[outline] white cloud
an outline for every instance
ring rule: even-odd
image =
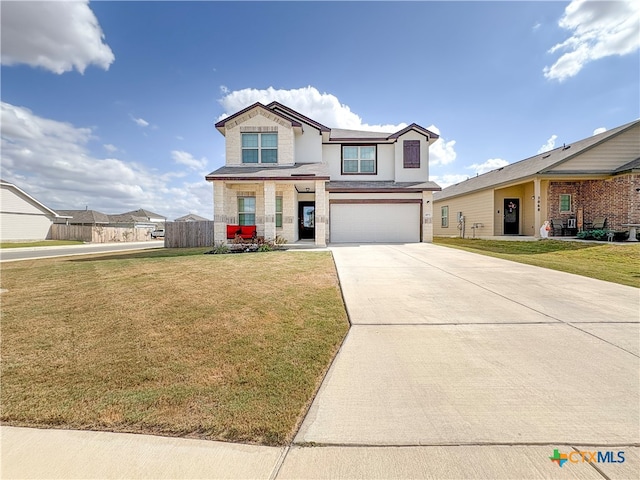
[[[489,159],[481,164],[473,164],[464,168],[471,170],[473,170],[476,175],[478,175],[500,168],[505,166],[510,163],[504,159],[496,158],[494,159]]]
[[[35,67],[40,67],[59,74],[75,69],[82,74],[91,63],[107,70],[116,57],[104,40],[104,35],[96,18],[88,4],[88,0],[63,2],[2,1],[1,49],[2,65],[26,64]]]
[[[546,152],[554,149],[555,147],[555,142],[558,137],[557,135],[553,134],[547,141],[544,145],[541,146],[537,152],[538,154]]]
[[[130,117],[138,126],[145,127],[149,126],[149,122],[148,122],[142,118],[137,118],[132,115],[130,115]]]
[[[571,36],[563,42],[555,45],[548,52],[553,54],[557,51],[565,52],[551,67],[547,66],[543,70],[545,78],[557,80],[561,82],[578,74],[587,63],[604,57],[616,55],[620,56],[632,53],[640,48],[640,4],[637,0],[599,1],[573,0],[566,8],[564,14],[559,22],[559,26],[571,32]]]
[[[111,153],[114,153],[118,151],[118,148],[115,146],[111,144],[103,144],[104,149]]]
[[[596,128],[593,132],[593,135],[597,135],[603,133],[607,131],[607,128],[603,127],[598,127],[600,128]]]
[[[277,101],[326,126],[336,128],[393,133],[407,126],[407,123],[378,125],[370,125],[363,122],[361,117],[351,111],[348,106],[339,102],[338,98],[331,94],[319,92],[315,87],[309,86],[303,88],[287,90],[277,90],[272,87],[262,90],[248,88],[236,91],[222,90],[225,95],[220,102],[226,112],[218,119],[224,118],[257,102],[265,104]]]
[[[56,209],[74,209],[86,207],[107,213],[120,213],[140,208],[145,208],[172,218],[178,217],[191,211],[205,216],[210,215],[212,197],[209,184],[205,181],[174,186],[169,182],[187,174],[183,171],[159,173],[135,162],[127,162],[117,158],[99,158],[91,154],[87,147],[88,142],[95,138],[90,128],[79,128],[68,123],[42,118],[26,108],[1,102],[2,172],[4,179],[13,182],[50,207]]]
[[[443,175],[438,175],[430,176],[430,180],[436,182],[440,187],[445,188],[452,185],[459,183],[468,179],[469,177],[468,175],[456,174],[445,174]]]
[[[189,152],[175,150],[170,153],[174,162],[183,165],[187,166],[193,170],[201,170],[205,168],[207,164],[207,159],[203,157],[199,160],[195,159]]]

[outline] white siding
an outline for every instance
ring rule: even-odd
[[[295,135],[295,163],[322,163],[322,137],[318,129],[312,126],[303,123],[303,133]]]
[[[394,181],[394,144],[385,144],[377,145],[377,174],[373,175],[342,175],[341,169],[342,155],[341,153],[342,149],[340,144],[325,144],[323,147],[323,158],[328,165],[331,180],[348,181]],[[348,142],[354,144],[358,142]]]
[[[398,138],[395,144],[395,182],[429,181],[429,170],[428,166],[429,158],[429,146],[426,137],[414,131],[410,131]],[[404,140],[420,140],[420,168],[404,168]]]
[[[0,191],[0,240],[4,241],[13,240],[43,240],[48,238],[53,220],[53,216],[43,210],[42,206],[23,195],[13,187],[3,185]]]

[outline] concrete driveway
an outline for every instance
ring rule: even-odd
[[[540,462],[549,462],[554,448],[569,450],[590,445],[592,450],[627,450],[627,464],[600,466],[614,479],[638,473],[640,344],[639,297],[637,289],[428,244],[340,246],[332,247],[351,321],[353,326],[294,442],[300,445],[351,446],[357,448],[380,446],[432,447],[461,446],[484,448],[485,453],[498,446],[511,446],[511,454],[524,449],[522,460],[545,444]],[[301,448],[300,456],[322,456],[322,450]]]

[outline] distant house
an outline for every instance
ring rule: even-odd
[[[210,220],[204,217],[194,214],[190,213],[188,214],[183,216],[175,219],[174,221],[179,222],[185,222],[204,221],[210,221]]]
[[[108,215],[109,221],[109,226],[120,227],[149,228],[163,227],[166,221],[166,217],[143,209],[139,209],[134,211],[113,215]]]
[[[49,238],[52,223],[59,215],[53,210],[43,204],[12,183],[0,179],[1,192],[0,199],[0,241],[32,240],[43,240]]]
[[[106,226],[109,222],[108,215],[94,210],[84,209],[86,210],[57,210],[58,214],[62,216],[53,222],[57,224],[78,225],[97,226],[101,225]]]
[[[587,227],[598,219],[606,219],[606,228],[617,230],[628,230],[625,224],[640,223],[640,119],[597,135],[534,156],[450,186],[434,194],[434,236],[458,236],[464,227],[466,237],[518,235],[539,236],[539,230],[546,219],[560,224],[564,227],[559,234],[576,232]]]

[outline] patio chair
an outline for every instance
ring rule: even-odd
[[[563,235],[564,227],[563,221],[559,219],[552,219],[551,222],[553,235],[556,236],[561,236]]]
[[[602,230],[606,228],[607,217],[595,217],[593,221],[588,224],[587,230]]]

